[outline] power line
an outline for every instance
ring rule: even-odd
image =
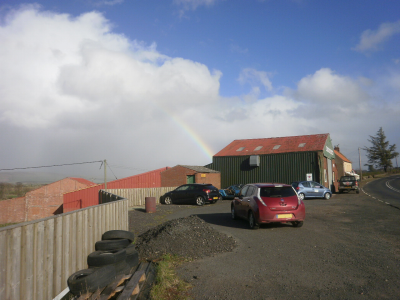
[[[10,171],[15,170],[30,169],[41,168],[54,167],[63,166],[76,165],[85,164],[96,163],[100,162],[103,163],[103,161],[92,161],[90,162],[84,162],[76,163],[64,164],[54,165],[44,166],[28,167],[20,168],[4,169],[0,169],[0,171]]]
[[[118,179],[112,170],[109,164],[106,162],[107,165],[113,174],[116,179]]]

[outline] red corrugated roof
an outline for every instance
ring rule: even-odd
[[[257,155],[294,152],[317,151],[323,151],[329,134],[318,134],[314,135],[293,136],[285,137],[280,137],[256,139],[235,140],[216,154],[213,156],[234,156]],[[299,145],[303,145],[300,148]],[[242,148],[239,152],[238,150]]]
[[[77,181],[88,186],[92,186],[97,184],[95,183],[94,183],[88,180],[81,178],[76,178],[70,177],[70,179]]]
[[[341,158],[343,161],[351,163],[351,161],[343,155],[343,154],[336,150],[334,150],[335,155]]]

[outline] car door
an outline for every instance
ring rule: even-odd
[[[235,211],[237,216],[243,218],[245,215],[243,202],[248,188],[250,187],[246,185],[246,186],[243,187],[239,193],[239,194],[234,200]]]
[[[312,187],[313,191],[314,197],[323,197],[324,192],[324,188],[320,183],[316,182],[311,182]]]
[[[174,203],[183,203],[186,197],[187,190],[189,187],[189,185],[185,185],[178,187],[171,196],[173,200]]]
[[[256,190],[256,187],[254,186],[249,186],[249,188],[247,189],[245,197],[244,197],[242,202],[243,212],[244,217],[248,218],[249,211],[251,211],[257,208],[253,207],[254,205],[254,203],[253,196]]]
[[[195,203],[196,196],[199,194],[199,190],[201,189],[201,186],[193,185],[188,185],[188,187],[184,196],[183,197],[182,202],[184,203],[188,203],[192,204]]]
[[[304,193],[305,197],[313,197],[313,192],[311,187],[311,183],[310,181],[306,181],[301,183],[303,187],[304,188],[300,191]]]

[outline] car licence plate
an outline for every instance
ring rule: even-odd
[[[283,219],[292,218],[292,214],[278,214],[277,217],[279,219]]]
[[[213,197],[213,199],[218,199],[220,197]]]

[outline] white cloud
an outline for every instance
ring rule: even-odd
[[[400,33],[400,20],[392,23],[385,23],[381,24],[377,30],[371,30],[369,29],[364,31],[361,36],[359,44],[353,49],[360,52],[371,51],[377,51],[381,49],[382,44],[393,36]]]
[[[242,84],[249,83],[253,86],[258,86],[256,85],[260,84],[268,91],[272,91],[273,87],[269,77],[271,77],[271,74],[263,71],[258,71],[254,69],[250,68],[244,68],[239,76],[238,81]]]
[[[211,70],[203,64],[179,57],[168,57],[157,51],[156,44],[146,45],[139,41],[133,41],[113,32],[113,27],[101,13],[93,12],[73,18],[68,15],[40,11],[36,6],[28,6],[9,14],[0,29],[0,132],[2,139],[3,168],[67,163],[105,159],[112,165],[129,166],[139,170],[149,170],[178,164],[203,165],[212,162],[206,151],[215,153],[235,139],[259,138],[305,134],[328,133],[350,159],[353,145],[364,146],[366,138],[382,126],[391,143],[399,143],[389,138],[398,132],[400,108],[398,97],[399,77],[396,72],[387,75],[382,81],[365,78],[353,78],[339,74],[327,67],[299,80],[297,89],[260,99],[261,90],[273,91],[270,73],[249,68],[244,69],[239,76],[239,82],[251,84],[249,94],[223,99],[219,94],[221,71]],[[134,175],[126,171],[117,177]],[[389,100],[381,101],[383,93]]]

